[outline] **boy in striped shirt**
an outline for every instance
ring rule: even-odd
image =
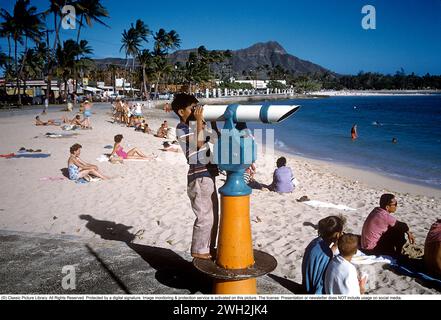
[[[177,126],[176,131],[176,135],[189,164],[189,170],[187,176],[187,193],[191,202],[192,209],[196,216],[193,231],[191,250],[191,255],[195,258],[208,259],[212,258],[210,252],[215,249],[218,225],[218,200],[217,189],[215,183],[215,178],[218,174],[218,170],[217,165],[211,164],[208,158],[210,155],[210,150],[208,146],[207,132],[204,130],[203,107],[197,105],[199,101],[192,95],[181,93],[176,95],[171,105],[173,110],[180,117],[180,122]],[[212,122],[212,129],[219,135],[215,122]],[[195,129],[191,127],[196,122]]]

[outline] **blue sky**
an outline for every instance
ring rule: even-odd
[[[257,42],[277,41],[291,54],[318,64],[338,73],[345,74],[357,74],[360,70],[385,73],[394,73],[402,67],[406,73],[414,72],[421,75],[426,73],[441,74],[441,0],[398,0],[366,1],[353,0],[263,1],[259,0],[249,1],[184,1],[102,0],[111,17],[105,21],[111,28],[94,24],[92,28],[81,29],[82,39],[88,40],[94,49],[94,56],[98,58],[109,57],[123,57],[124,53],[120,51],[121,33],[139,18],[143,20],[154,32],[163,27],[168,31],[173,29],[178,32],[182,40],[181,49],[187,49],[204,45],[209,49],[229,49],[233,50],[245,48]],[[376,8],[376,30],[364,30],[361,25],[362,17],[361,8],[368,3]],[[45,10],[49,4],[47,0],[30,0],[40,10]],[[76,30],[63,30],[62,39],[76,38]],[[11,10],[15,1],[11,0],[0,0],[0,7]],[[3,51],[7,50],[7,41],[1,38],[0,43]],[[152,41],[145,46],[151,48]]]

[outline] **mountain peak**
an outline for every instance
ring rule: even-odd
[[[276,41],[269,41],[267,42],[260,42],[253,45],[246,49],[244,50],[261,51],[272,52],[278,54],[287,54],[286,50]]]

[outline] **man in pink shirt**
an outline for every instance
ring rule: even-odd
[[[436,223],[433,223],[427,235],[425,243],[424,256],[424,261],[428,272],[433,275],[441,279],[441,219],[437,219]]]
[[[406,243],[405,234],[407,234],[410,243],[413,244],[415,240],[406,223],[398,221],[393,215],[395,212],[398,204],[394,195],[390,194],[383,194],[380,199],[380,207],[376,207],[368,216],[362,228],[361,243],[361,248],[366,254],[381,255],[387,255],[395,257],[400,257],[403,245]]]

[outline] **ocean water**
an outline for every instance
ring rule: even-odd
[[[441,189],[441,95],[424,95],[420,96],[346,97],[335,97],[319,99],[294,99],[274,102],[274,104],[298,104],[302,107],[290,118],[279,124],[272,126],[252,125],[251,128],[275,128],[275,145],[279,150],[307,157],[340,163],[385,174],[405,181],[435,187]],[[358,138],[352,142],[350,132],[353,124],[357,124]],[[393,138],[397,139],[397,143],[392,143]]]

